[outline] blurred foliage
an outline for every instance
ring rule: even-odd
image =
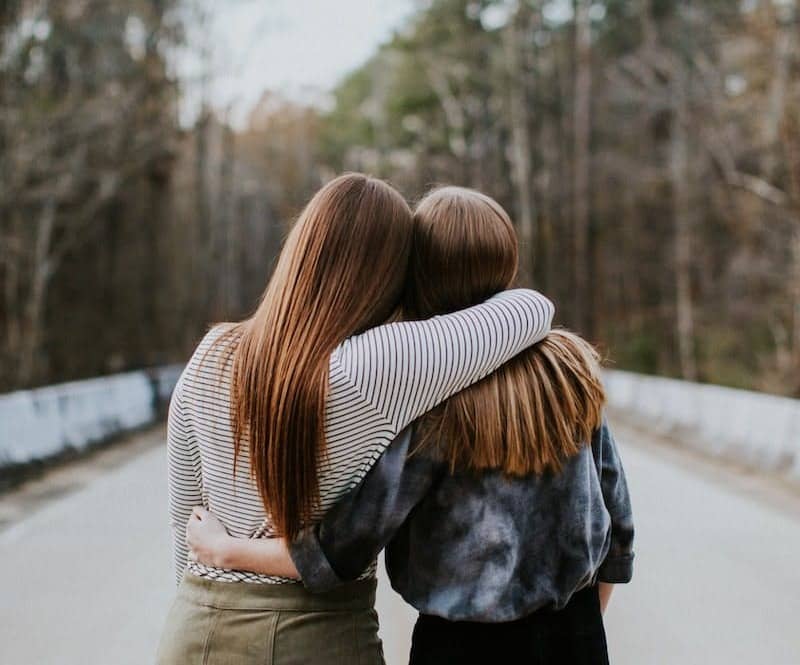
[[[174,74],[176,53],[205,50],[186,35],[202,33],[208,12],[225,8],[196,0],[71,0],[45,2],[19,1],[0,4],[3,41],[0,63],[0,214],[0,323],[2,330],[0,386],[7,389],[181,359],[210,321],[242,316],[256,303],[288,223],[319,184],[342,169],[367,171],[392,181],[412,200],[437,183],[462,183],[488,192],[507,208],[519,226],[523,278],[557,300],[560,321],[601,344],[615,366],[800,396],[800,53],[797,0],[427,0],[374,56],[334,87],[324,111],[266,92],[244,128],[234,129],[203,92],[193,126],[180,126],[177,112],[188,86]]]
[[[453,182],[474,186],[498,198],[522,224],[528,206],[530,243],[521,258],[530,280],[558,300],[560,320],[602,344],[619,367],[800,395],[800,235],[798,165],[798,11],[795,2],[709,0],[683,3],[666,0],[572,2],[433,0],[370,60],[334,90],[336,104],[324,118],[322,134],[334,167],[372,171],[395,182],[413,199],[437,182]],[[590,128],[583,146],[577,131],[580,85],[588,86]],[[585,63],[581,62],[577,26],[582,4],[592,37]],[[589,188],[581,198],[576,178],[582,151],[587,155]],[[589,219],[584,232],[575,225],[576,210],[588,199]],[[587,263],[588,282],[581,306],[577,265]],[[585,233],[586,251],[578,253],[578,234]],[[521,99],[524,113],[514,112],[515,96]]]

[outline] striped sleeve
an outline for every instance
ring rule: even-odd
[[[454,394],[485,377],[521,351],[539,341],[549,332],[554,312],[554,305],[540,293],[525,289],[514,289],[499,294],[482,304],[454,313],[422,321],[394,323],[378,327],[347,340],[337,350],[335,360],[354,389],[398,432],[418,417]]]
[[[199,450],[192,439],[183,403],[183,381],[179,381],[172,396],[169,411],[167,433],[169,511],[172,532],[176,580],[179,584],[187,565],[188,553],[185,535],[186,525],[194,507],[202,504],[202,487]]]

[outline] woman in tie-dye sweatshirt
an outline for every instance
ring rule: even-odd
[[[602,414],[604,399],[597,354],[583,339],[565,331],[553,331],[543,340],[479,383],[453,397],[400,434],[357,489],[334,506],[319,523],[303,532],[287,549],[279,539],[244,551],[222,532],[210,514],[200,511],[190,523],[190,544],[200,558],[219,558],[231,567],[264,572],[293,563],[308,589],[322,593],[358,576],[385,546],[387,567],[393,587],[421,613],[413,634],[412,664],[529,663],[577,665],[608,663],[602,612],[614,584],[628,582],[632,574],[633,523],[625,477],[614,439]],[[415,216],[415,243],[405,314],[412,319],[454,311],[508,287],[516,276],[517,240],[508,217],[497,202],[475,191],[450,187],[435,190],[419,203]]]

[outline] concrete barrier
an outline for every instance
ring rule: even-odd
[[[152,369],[147,372],[150,379],[153,384],[154,398],[158,407],[162,412],[167,407],[174,388],[184,367],[182,364],[175,364]]]
[[[154,422],[162,413],[181,370],[181,366],[168,366],[152,370],[133,372],[0,395],[0,469],[46,459],[71,450],[80,451],[91,445],[106,441],[118,435]]]
[[[733,460],[754,468],[782,472],[800,482],[800,401],[759,393],[614,370],[608,370],[605,378],[610,407],[652,431],[667,435],[708,454]],[[157,368],[0,395],[0,469],[49,458],[70,450],[79,451],[155,421],[162,415],[182,369],[181,364]]]
[[[711,455],[735,461],[752,468],[784,473],[796,481],[800,481],[800,400],[735,389],[613,370],[608,370],[605,379],[610,407],[652,431],[660,432]]]

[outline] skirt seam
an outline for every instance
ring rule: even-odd
[[[211,643],[219,621],[220,616],[220,612],[218,609],[214,614],[206,638],[203,649],[203,656],[202,665],[208,665],[209,661],[209,654],[211,647]]]

